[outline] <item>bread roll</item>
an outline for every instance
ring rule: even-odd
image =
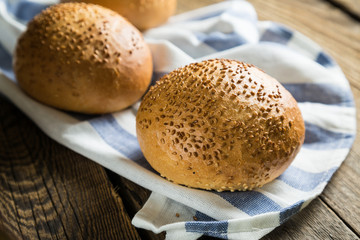
[[[62,2],[69,2],[74,1],[91,3],[98,4],[111,9],[117,12],[128,19],[132,23],[141,30],[145,30],[150,28],[155,27],[167,21],[168,18],[174,14],[176,8],[177,0],[62,0]]]
[[[137,135],[139,143],[145,157],[152,167],[163,176],[176,183],[196,188],[221,191],[248,190],[262,186],[276,178],[288,167],[295,157],[304,141],[305,128],[301,113],[294,98],[278,81],[266,74],[255,66],[233,60],[215,59],[192,64],[176,70],[168,74],[158,81],[143,98],[136,119]]]
[[[151,80],[152,72],[152,59],[150,51],[143,39],[142,34],[131,24],[117,13],[96,5],[81,3],[65,3],[50,7],[39,14],[28,24],[28,28],[19,39],[15,53],[14,70],[18,83],[23,90],[38,101],[60,109],[91,114],[96,114],[112,112],[123,109],[136,102],[145,93]]]

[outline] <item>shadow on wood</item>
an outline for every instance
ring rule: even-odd
[[[0,95],[0,229],[5,233],[15,239],[108,239],[139,239],[136,229],[132,225],[120,198],[116,194],[111,185],[103,168],[95,163],[67,149],[49,138],[15,107]]]

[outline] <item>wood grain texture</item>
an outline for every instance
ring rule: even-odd
[[[177,9],[176,14],[178,14],[196,9],[198,8],[207,6],[213,4],[219,3],[225,0],[195,0],[197,1],[191,0],[178,0],[177,3]]]
[[[333,56],[345,73],[353,87],[358,90],[360,89],[360,72],[357,67],[360,60],[360,24],[346,15],[340,10],[325,1],[317,0],[305,0],[301,1],[291,0],[272,0],[268,1],[254,0],[250,0],[256,9],[260,20],[270,20],[282,23],[302,33],[317,43],[324,48],[326,52]]]
[[[337,2],[339,4],[340,4],[357,13],[360,15],[360,1],[358,0],[331,0]]]
[[[140,210],[145,203],[149,197],[151,193],[150,191],[122,177],[110,171],[108,171],[109,178],[116,188],[115,189],[118,194],[124,199],[124,204],[128,212],[130,217],[133,218],[136,213]],[[161,240],[165,240],[165,232],[158,234],[153,233],[153,232],[140,229],[137,229],[142,239]],[[198,240],[207,240],[216,239],[218,238],[203,236]]]
[[[348,15],[354,19],[358,21],[360,21],[360,1],[358,0],[325,0],[328,2],[341,9]]]
[[[345,225],[343,221],[337,217],[335,213],[330,209],[318,198],[310,203],[307,207],[291,218],[284,224],[280,226],[270,233],[262,238],[262,240],[285,239],[328,239],[345,240],[358,239],[358,236],[354,233]]]
[[[112,182],[115,187],[116,192],[123,200],[124,205],[131,220],[135,215],[142,207],[145,203],[149,197],[152,192],[114,173],[107,169],[107,173],[111,182]],[[160,240],[165,239],[165,232],[159,233],[161,234],[156,234],[152,232],[141,229],[137,229],[138,232],[142,239]]]
[[[69,150],[50,139],[16,108],[1,96],[0,99],[0,216],[1,224],[0,229],[13,239],[141,239],[132,225],[120,198],[116,195],[109,181],[103,168],[89,160]]]
[[[349,228],[357,234],[357,236],[360,236],[360,191],[359,187],[360,173],[360,157],[355,151],[351,151],[348,157],[341,167],[334,175],[331,181],[327,186],[320,198],[322,200],[347,224]]]

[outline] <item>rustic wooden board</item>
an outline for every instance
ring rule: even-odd
[[[284,224],[279,227],[269,234],[262,238],[262,240],[285,239],[343,239],[341,240],[350,239],[358,239],[358,236],[349,229],[342,220],[338,218],[334,212],[329,208],[318,198],[309,203],[311,204],[294,216]]]
[[[359,23],[346,15],[341,11],[325,1],[317,0],[305,0],[301,1],[291,0],[272,0],[268,1],[254,0],[250,0],[256,9],[260,19],[265,20],[270,20],[286,24],[304,34],[316,42],[335,58],[345,73],[354,88],[360,90],[360,72],[357,67],[360,60],[360,27]]]
[[[122,177],[108,170],[107,172],[110,180],[115,187],[116,192],[123,200],[124,205],[131,220],[135,215],[142,207],[145,203],[149,197],[151,193],[150,191]],[[142,239],[160,240],[165,239],[165,233],[156,234],[152,232],[141,229],[137,229],[138,232]]]
[[[360,21],[360,1],[358,0],[327,0],[327,1],[335,6],[340,8],[349,15],[356,20]]]
[[[225,0],[195,0],[197,1],[191,0],[178,0],[177,3],[177,9],[176,14],[179,14],[188,11],[193,10],[198,8],[207,6],[211,4],[215,4],[223,1]]]
[[[132,225],[120,198],[116,194],[109,181],[103,168],[91,161],[69,150],[50,139],[42,132],[26,117],[9,102],[0,96],[0,211],[1,227],[3,231],[13,239],[141,239]]]
[[[330,183],[326,188],[323,193],[320,197],[348,226],[353,231],[360,237],[360,190],[359,186],[360,176],[360,156],[355,153],[353,150],[349,155],[347,159],[343,164],[339,170],[335,173]]]

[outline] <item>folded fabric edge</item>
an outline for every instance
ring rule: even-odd
[[[133,224],[137,227],[146,229],[158,233],[171,230],[180,229],[184,229],[184,225],[191,223],[197,225],[194,227],[188,228],[189,231],[197,231],[205,225],[221,223],[225,222],[232,227],[229,229],[216,230],[216,232],[221,233],[254,232],[265,229],[273,229],[285,222],[293,215],[308,205],[315,197],[311,198],[308,200],[299,202],[281,212],[272,212],[253,217],[250,222],[248,219],[238,219],[216,220],[207,221],[196,218],[197,210],[194,209],[153,191],[149,198],[141,210],[137,212],[132,221]],[[164,219],[170,219],[175,221],[164,224]],[[278,214],[278,221],[269,220]],[[176,217],[177,210],[182,218]],[[174,205],[178,205],[178,209],[174,210]],[[282,220],[280,220],[280,214],[283,214]],[[211,232],[211,229],[206,229],[207,232]],[[165,212],[164,209],[170,210]]]
[[[7,11],[6,5],[4,1],[0,1],[0,28],[4,29],[4,31],[2,31],[8,33],[6,34],[1,34],[0,37],[0,43],[5,46],[6,50],[11,54],[14,52],[15,46],[18,38],[21,34],[21,33],[25,31],[26,27],[25,25],[19,22],[12,16]]]
[[[181,204],[173,200],[170,200],[158,193],[152,193],[148,200],[140,211],[136,214],[132,220],[134,226],[158,233],[165,231],[172,236],[177,234],[175,233],[183,233],[190,232],[199,234],[198,236],[204,235],[218,237],[226,239],[258,239],[270,232],[288,220],[292,216],[307,206],[315,197],[308,200],[300,202],[293,207],[288,209],[280,214],[286,215],[281,222],[263,227],[259,226],[247,228],[244,228],[244,221],[236,219],[232,219],[220,221],[194,221],[196,220],[177,222],[164,223],[164,217],[166,219],[170,218],[169,213],[175,216],[173,209],[167,212],[162,211],[162,207],[169,205],[165,203],[171,201],[171,205],[177,204],[185,209],[185,213],[178,209],[179,215],[183,215],[188,214],[187,218],[189,219],[193,218],[194,213],[197,210],[188,211],[188,207]],[[163,221],[164,225],[159,225],[159,221]],[[227,228],[219,229],[219,227],[225,227]]]

